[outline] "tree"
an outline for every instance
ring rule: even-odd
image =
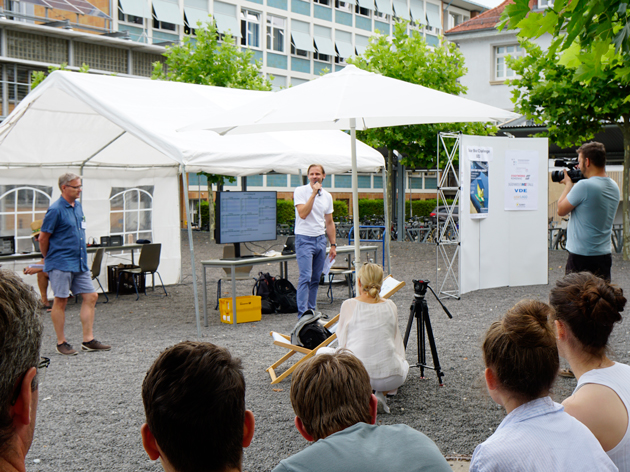
[[[414,29],[407,35],[407,22],[401,21],[394,25],[393,37],[373,36],[364,54],[347,61],[362,69],[455,95],[462,95],[467,89],[458,80],[467,73],[463,56],[454,43],[444,43],[434,48],[429,47],[420,33]],[[497,128],[481,123],[451,123],[447,124],[424,124],[370,129],[358,133],[359,138],[373,147],[387,147],[388,151],[387,163],[389,200],[388,205],[390,215],[392,215],[394,186],[392,175],[394,164],[393,149],[406,155],[401,162],[405,165],[416,168],[432,168],[436,166],[435,158],[437,151],[437,133],[444,131],[461,131],[467,134],[486,135],[495,133]]]
[[[531,12],[528,0],[515,0],[514,4],[506,6],[500,27],[519,29],[519,37],[536,38],[547,32],[553,35],[551,47],[545,52],[528,43],[527,49],[532,58],[525,57],[512,63],[515,71],[524,77],[511,83],[517,87],[524,87],[522,91],[514,90],[513,97],[517,108],[536,121],[549,127],[549,134],[561,145],[574,145],[591,138],[608,123],[618,125],[624,137],[624,160],[622,186],[623,243],[623,258],[630,261],[630,94],[630,12],[627,8],[627,1],[619,0],[600,1],[596,0],[555,0],[553,6],[542,12]]]
[[[624,259],[628,260],[630,249],[628,194],[629,190],[628,171],[630,167],[630,103],[625,100],[630,94],[630,85],[619,80],[614,69],[603,69],[599,75],[592,78],[587,86],[579,77],[576,70],[561,63],[557,53],[551,55],[533,43],[526,41],[521,42],[528,54],[518,59],[509,59],[508,64],[520,77],[509,82],[513,86],[512,99],[516,106],[515,110],[538,124],[547,125],[547,131],[541,134],[548,136],[561,147],[573,146],[593,138],[596,133],[602,130],[605,124],[616,124],[623,134],[624,144],[623,198],[624,242],[623,249]]]
[[[228,35],[220,38],[213,23],[209,20],[204,27],[199,20],[195,29],[196,41],[187,36],[183,40],[183,44],[176,44],[167,47],[164,55],[166,59],[166,71],[161,62],[155,62],[152,79],[173,81],[251,90],[271,90],[271,84],[260,72],[261,63],[253,60],[255,54],[249,49],[240,50],[232,36]],[[227,181],[234,182],[234,177],[211,174],[200,171],[199,175],[205,175],[208,180],[208,198],[212,199],[213,183],[220,187]],[[214,206],[209,204],[210,231],[213,235],[214,219]]]
[[[499,28],[520,29],[519,35],[530,39],[537,38],[548,32],[554,38],[548,53],[550,57],[557,52],[563,51],[578,61],[571,67],[576,69],[577,79],[588,82],[606,70],[614,70],[616,79],[628,80],[630,73],[630,11],[627,0],[555,0],[551,6],[540,12],[531,11],[529,0],[514,0],[514,4],[506,5]]]
[[[63,63],[59,66],[49,66],[47,74],[42,71],[33,71],[31,75],[31,90],[37,87],[40,83],[44,81],[48,74],[52,73],[54,71],[59,70],[66,71],[70,71],[67,63]],[[84,62],[77,72],[84,73],[89,73],[89,66],[86,64]]]

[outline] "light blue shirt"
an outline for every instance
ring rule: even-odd
[[[58,270],[66,272],[85,272],[89,270],[87,263],[87,252],[85,234],[85,220],[80,202],[76,200],[73,206],[61,197],[49,207],[41,227],[42,232],[50,233],[49,246],[44,262],[44,271]]]
[[[592,177],[576,183],[568,194],[567,199],[570,204],[575,207],[571,212],[567,233],[567,242],[566,249],[571,253],[586,256],[606,255],[611,253],[611,236],[612,226],[619,202],[620,194],[617,184],[611,179],[607,177]]]
[[[294,455],[282,461],[272,472],[385,472],[389,471],[404,472],[453,472],[436,445],[425,435],[405,425],[370,425],[360,422],[316,442]]]
[[[515,409],[506,416],[493,435],[475,449],[470,466],[470,472],[508,471],[513,472],[531,472],[536,471],[575,472],[617,471],[617,468],[604,451],[598,441],[586,426],[565,412],[563,406],[552,401],[549,396],[528,402]]]

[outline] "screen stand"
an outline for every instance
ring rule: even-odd
[[[233,243],[234,247],[234,257],[238,259],[241,258],[241,252],[240,243]]]

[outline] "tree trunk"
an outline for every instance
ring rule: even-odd
[[[622,187],[622,203],[623,225],[623,260],[630,260],[630,121],[630,117],[624,115],[624,121],[622,128],[624,143],[624,159]]]

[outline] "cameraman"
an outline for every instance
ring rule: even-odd
[[[611,252],[611,239],[612,225],[619,203],[620,193],[617,184],[607,176],[605,171],[606,153],[604,145],[597,142],[588,142],[578,149],[578,167],[586,179],[573,183],[565,168],[563,183],[565,188],[558,201],[558,215],[562,217],[571,213],[567,231],[567,249],[569,253],[565,273],[588,271],[610,282],[612,261]]]

